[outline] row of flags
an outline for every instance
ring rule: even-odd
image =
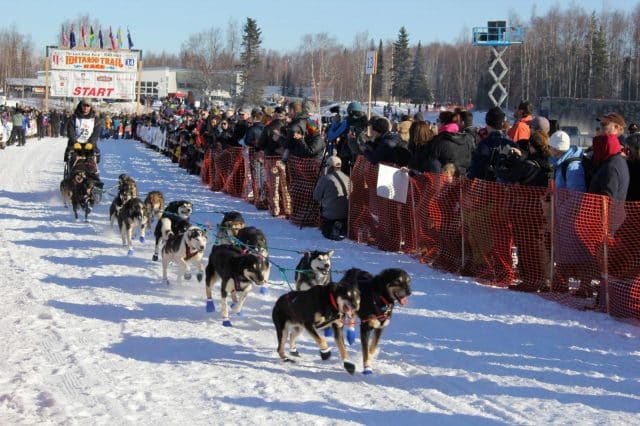
[[[102,30],[99,27],[97,39],[92,24],[89,29],[88,39],[86,34],[84,24],[81,24],[81,30],[79,43],[76,39],[76,36],[73,25],[70,26],[69,34],[66,33],[64,25],[62,25],[60,43],[62,47],[70,48],[79,47],[94,47],[105,48]],[[109,26],[108,40],[111,49],[122,49],[124,44],[122,31],[120,27],[118,29],[115,38],[111,26]],[[127,27],[127,35],[128,49],[132,49],[134,46],[129,29]],[[106,48],[110,48],[108,44]]]

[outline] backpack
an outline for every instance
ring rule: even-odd
[[[500,175],[504,175],[506,172],[509,160],[509,155],[507,149],[502,145],[498,145],[498,146],[491,148],[491,153],[484,175],[484,180],[493,181],[495,182]],[[509,149],[512,147],[508,147]]]
[[[592,159],[588,156],[583,153],[579,156],[571,157],[562,162],[560,165],[561,174],[565,182],[566,182],[567,169],[570,163],[577,161],[580,161],[584,172],[584,178],[585,188],[588,190],[590,183],[594,173],[594,168]]]

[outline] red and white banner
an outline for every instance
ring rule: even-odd
[[[50,74],[50,95],[53,97],[66,97],[83,98],[81,97],[130,100],[136,100],[136,89],[137,73],[122,73],[87,71],[69,71],[53,70]]]
[[[125,72],[136,73],[138,70],[139,52],[135,51],[115,51],[100,49],[91,50],[61,49],[52,49],[49,54],[50,66],[50,70],[61,70],[78,71],[82,70],[89,71],[95,70],[105,72]]]

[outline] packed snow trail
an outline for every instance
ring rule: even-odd
[[[271,315],[272,304],[289,286],[275,267],[267,295],[254,290],[247,300],[242,317],[234,317],[231,329],[222,326],[217,304],[215,313],[205,313],[204,285],[193,279],[179,286],[162,284],[160,262],[152,262],[153,239],[135,243],[133,256],[128,256],[117,231],[109,227],[108,210],[111,199],[107,194],[85,222],[73,220],[71,210],[63,208],[58,190],[63,168],[64,139],[28,139],[26,147],[9,147],[0,153],[0,376],[0,424],[124,424],[147,425],[184,424],[459,424],[640,424],[640,358],[638,328],[598,313],[575,311],[534,296],[479,285],[467,279],[434,271],[406,255],[384,252],[349,241],[336,242],[324,239],[317,229],[296,227],[238,199],[212,192],[158,153],[132,141],[101,141],[101,175],[107,189],[115,186],[118,174],[127,173],[137,181],[141,194],[160,189],[168,201],[185,198],[195,203],[193,222],[216,225],[223,211],[240,210],[248,223],[266,232],[273,261],[287,269],[286,278],[290,281],[302,251],[335,249],[334,269],[342,271],[354,266],[376,273],[387,267],[404,267],[413,277],[413,292],[407,307],[397,307],[389,328],[384,332],[371,376],[363,376],[359,342],[348,349],[357,374],[346,374],[337,356],[321,362],[316,345],[305,334],[299,339],[300,363],[292,364],[279,361]]]

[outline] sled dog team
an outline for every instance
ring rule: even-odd
[[[110,207],[110,223],[117,221],[123,244],[133,254],[132,238],[137,233],[143,243],[145,231],[156,217],[154,261],[161,259],[163,283],[169,284],[167,270],[170,263],[178,265],[177,283],[191,279],[191,270],[195,268],[197,281],[205,280],[206,311],[215,312],[211,288],[220,283],[220,310],[224,326],[232,326],[229,316],[229,296],[231,300],[232,313],[240,315],[247,296],[254,285],[261,287],[267,283],[270,272],[269,254],[266,236],[259,228],[247,225],[239,212],[226,212],[217,228],[216,243],[212,248],[206,267],[202,264],[208,240],[207,231],[189,222],[194,206],[187,200],[172,201],[165,207],[164,195],[158,191],[151,191],[143,201],[139,198],[135,181],[123,173],[118,179],[118,193]],[[304,253],[295,270],[295,290],[282,295],[277,300],[272,311],[272,319],[276,330],[278,354],[283,361],[292,362],[300,355],[296,343],[298,337],[305,330],[318,345],[321,359],[328,360],[331,356],[331,350],[325,337],[331,329],[345,370],[353,375],[356,367],[348,358],[343,333],[344,326],[353,326],[357,317],[360,322],[360,337],[362,350],[363,374],[372,374],[372,359],[384,330],[389,324],[395,304],[405,305],[411,293],[411,278],[407,272],[398,268],[386,269],[376,275],[357,268],[350,268],[339,281],[333,282],[331,275],[331,259],[334,252],[313,250]],[[69,191],[61,185],[63,199],[67,203]],[[346,333],[350,344],[355,337],[350,327]]]

